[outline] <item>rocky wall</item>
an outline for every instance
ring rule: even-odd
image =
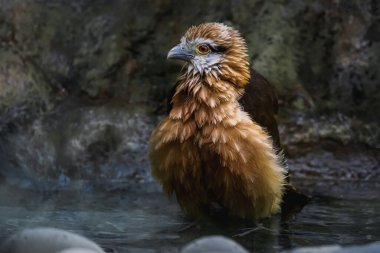
[[[247,41],[252,65],[270,80],[279,93],[281,130],[285,145],[295,147],[300,143],[316,143],[325,139],[333,140],[343,145],[355,143],[375,148],[380,146],[379,120],[380,114],[380,4],[377,0],[351,1],[327,0],[276,0],[272,1],[254,0],[207,1],[143,0],[0,0],[0,133],[1,160],[5,167],[22,167],[21,163],[34,167],[33,171],[48,170],[54,167],[56,172],[49,173],[55,176],[70,174],[85,177],[89,172],[80,166],[93,157],[97,175],[102,175],[103,164],[123,164],[128,163],[122,153],[133,154],[137,157],[145,157],[147,137],[151,128],[158,116],[164,112],[167,92],[175,81],[180,67],[165,60],[167,52],[191,25],[211,21],[223,22],[239,29]],[[41,151],[41,161],[36,163],[34,152],[37,148]],[[147,129],[142,132],[133,129]]]

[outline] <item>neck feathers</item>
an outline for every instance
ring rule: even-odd
[[[237,100],[244,92],[244,88],[236,85],[228,80],[224,79],[217,75],[208,74],[202,76],[196,72],[187,72],[181,76],[175,93],[172,100],[173,107],[169,115],[170,118],[174,120],[180,120],[184,122],[191,120],[195,121],[195,122],[199,128],[207,124],[223,124],[227,126],[231,125],[235,125],[240,117],[235,117],[239,112],[242,113]]]

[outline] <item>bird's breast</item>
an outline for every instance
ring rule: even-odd
[[[160,139],[163,142],[177,142],[182,149],[185,144],[187,148],[190,143],[202,152],[208,151],[215,154],[220,161],[225,161],[231,158],[245,161],[244,157],[240,157],[242,147],[241,142],[242,138],[247,135],[244,126],[246,124],[252,124],[250,117],[242,110],[232,91],[226,90],[223,93],[213,92],[209,86],[199,84],[191,86],[185,83],[177,87],[177,92],[172,98],[173,106],[168,116],[160,127],[162,136]]]

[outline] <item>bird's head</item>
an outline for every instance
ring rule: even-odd
[[[188,65],[187,72],[191,74],[199,74],[200,76],[209,75],[228,81],[236,85],[241,87],[248,83],[250,76],[248,56],[246,43],[237,30],[233,28],[220,23],[205,23],[197,26],[192,26],[181,39],[180,43],[169,51],[168,55],[168,59],[176,59],[185,61]]]

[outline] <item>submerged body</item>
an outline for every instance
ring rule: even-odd
[[[161,182],[165,191],[169,194],[175,194],[180,205],[186,214],[195,217],[200,215],[214,203],[220,204],[231,216],[253,219],[267,217],[279,211],[284,189],[286,172],[282,164],[282,157],[278,155],[273,145],[273,141],[263,128],[251,119],[238,102],[250,80],[250,71],[246,46],[244,41],[236,30],[221,24],[211,23],[190,28],[183,38],[182,43],[171,51],[174,58],[185,59],[189,62],[186,71],[180,78],[171,102],[172,106],[169,114],[153,131],[150,141],[150,158],[153,176]],[[191,52],[191,48],[195,48],[196,54]]]

